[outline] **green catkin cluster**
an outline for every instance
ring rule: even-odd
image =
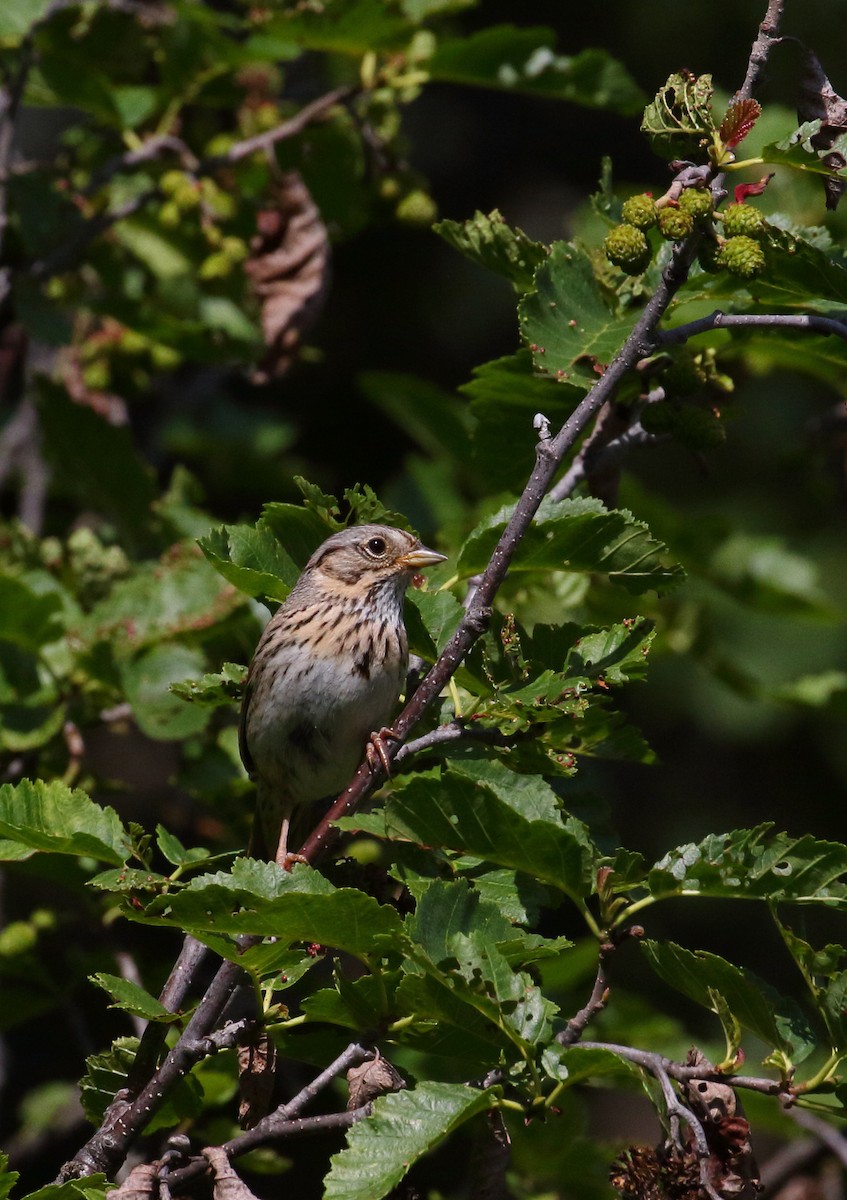
[[[766,231],[766,223],[763,215],[758,209],[744,203],[736,202],[728,206],[722,214],[723,224],[725,235],[729,238],[740,236],[755,238],[762,238]]]
[[[646,230],[651,228],[656,224],[657,216],[657,209],[652,196],[645,194],[639,194],[629,198],[623,203],[621,212],[622,222],[633,226],[640,230]]]
[[[718,257],[719,264],[733,275],[743,279],[752,279],[761,274],[765,267],[765,253],[760,243],[750,236],[742,235],[729,237],[722,247]]]
[[[683,209],[668,206],[659,210],[658,217],[658,223],[659,231],[666,240],[679,241],[687,237],[693,232],[694,224],[694,217]]]
[[[643,231],[628,223],[624,223],[611,230],[604,239],[604,251],[609,261],[628,274],[635,275],[641,274],[649,263],[651,255],[648,241]]]
[[[707,187],[702,189],[692,187],[684,189],[678,200],[679,209],[690,214],[694,220],[710,216],[713,211],[713,200],[711,192]]]

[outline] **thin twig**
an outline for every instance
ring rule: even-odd
[[[588,1001],[567,1023],[566,1028],[556,1035],[556,1041],[562,1046],[571,1046],[579,1041],[586,1027],[607,1004],[609,988],[606,970],[606,960],[616,947],[612,942],[601,944],[595,981]]]
[[[847,1168],[847,1138],[835,1128],[818,1115],[800,1107],[795,1106],[787,1110],[788,1114],[794,1122],[817,1138],[839,1161],[843,1167]]]
[[[780,1080],[723,1073],[716,1070],[713,1065],[705,1061],[698,1064],[685,1064],[677,1062],[658,1053],[613,1043],[583,1041],[579,1043],[583,1048],[609,1051],[641,1067],[656,1076],[658,1071],[664,1072],[668,1077],[683,1083],[696,1078],[726,1084],[734,1088],[742,1088],[772,1096],[791,1096],[790,1085]]]
[[[699,334],[722,328],[792,328],[815,331],[847,339],[847,322],[815,314],[725,314],[719,310],[703,318],[657,333],[656,345],[662,346],[682,343]]]
[[[783,16],[784,0],[768,0],[766,15],[760,26],[758,35],[751,49],[744,81],[737,94],[738,99],[747,99],[751,98],[763,71],[772,48],[779,40],[779,30]]]
[[[455,720],[403,745],[398,751],[394,759],[394,765],[399,768],[412,758],[432,749],[459,744],[484,744],[509,748],[530,735],[522,730],[519,734],[505,734],[495,728],[488,728]]]

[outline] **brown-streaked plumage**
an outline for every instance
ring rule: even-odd
[[[293,813],[311,802],[340,793],[370,745],[390,719],[404,684],[409,657],[403,617],[403,595],[416,571],[444,560],[445,556],[424,547],[412,533],[382,525],[353,526],[329,537],[311,557],[287,599],[266,626],[250,666],[242,705],[239,744],[245,767],[258,788],[257,812],[250,852],[288,866],[293,856],[287,847]]]

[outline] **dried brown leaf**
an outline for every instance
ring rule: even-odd
[[[252,1128],[269,1112],[275,1079],[276,1059],[276,1047],[265,1031],[260,1030],[253,1034],[249,1042],[238,1047],[240,1101],[239,1110],[239,1121],[243,1128]]]
[[[376,1057],[348,1070],[346,1077],[349,1089],[347,1109],[351,1111],[368,1103],[381,1094],[406,1089],[406,1082],[391,1063],[377,1052]]]
[[[262,210],[257,217],[258,232],[251,244],[251,254],[244,266],[254,293],[261,302],[261,320],[266,352],[254,375],[256,383],[283,376],[295,360],[305,333],[311,328],[321,309],[327,289],[330,253],[328,235],[319,211],[299,174],[289,171],[281,180],[274,207]]]
[[[202,1152],[210,1164],[215,1178],[213,1193],[214,1200],[256,1200],[255,1195],[240,1178],[232,1166],[225,1150],[220,1146],[204,1148]]]
[[[159,1195],[158,1163],[142,1163],[133,1168],[121,1185],[109,1194],[115,1200],[152,1200]]]

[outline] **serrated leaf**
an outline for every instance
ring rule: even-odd
[[[551,247],[549,258],[535,273],[535,291],[523,297],[518,307],[521,336],[531,348],[536,369],[564,381],[576,372],[596,382],[595,365],[605,366],[613,359],[631,332],[636,315],[620,315],[613,310],[595,275],[592,261],[584,251],[566,242],[555,242]]]
[[[247,668],[239,664],[225,662],[220,672],[207,673],[198,679],[188,679],[170,684],[169,690],[180,699],[204,706],[230,708],[242,698]]]
[[[821,132],[823,121],[819,119],[803,123],[787,137],[777,142],[769,143],[762,148],[761,155],[764,162],[830,177],[847,179],[847,167],[838,167],[826,162],[833,151],[847,158],[847,134],[843,134],[834,141],[830,147],[816,148],[812,140]]]
[[[385,821],[388,834],[411,838],[426,845],[439,845],[466,852],[490,862],[524,871],[580,899],[591,891],[593,878],[593,852],[584,830],[577,821],[563,820],[558,822],[529,820],[485,786],[447,771],[440,781],[421,778],[412,779],[391,796],[386,807]]]
[[[286,873],[272,863],[237,860],[231,871],[195,877],[183,891],[167,898],[168,916],[159,916],[156,903],[145,913],[127,912],[133,919],[167,924],[176,923],[199,938],[247,935],[275,937],[282,947],[299,941],[314,942],[340,949],[365,960],[402,935],[402,923],[396,911],[355,889],[335,889],[316,872],[305,868]]]
[[[795,1001],[781,996],[752,973],[735,966],[719,956],[702,951],[693,952],[671,942],[661,943],[647,939],[639,943],[651,966],[664,981],[721,1017],[723,1000],[730,1014],[771,1048],[781,1050],[797,1063],[801,1062],[815,1049],[815,1037]]]
[[[453,40],[441,40],[428,66],[432,79],[532,93],[632,115],[643,105],[643,94],[624,68],[603,50],[587,49],[572,57],[555,53],[555,35],[551,30],[541,27],[519,27],[512,25],[496,25]]]
[[[751,98],[731,101],[718,132],[721,140],[727,147],[734,148],[743,140],[752,129],[761,114],[761,106],[757,101]]]
[[[198,544],[208,560],[220,575],[240,590],[251,596],[279,601],[284,600],[299,575],[299,568],[283,547],[267,523],[261,519],[254,527],[244,525],[219,527],[198,540]]]
[[[691,156],[701,149],[704,140],[710,139],[715,127],[711,106],[713,89],[711,74],[706,74],[696,77],[689,72],[672,74],[659,90],[653,100],[645,109],[640,129],[648,135],[657,154],[670,158],[683,158]]]
[[[28,1194],[24,1200],[104,1200],[109,1190],[112,1190],[114,1185],[101,1173],[95,1173],[80,1179],[68,1180],[60,1184],[53,1183],[44,1186]]]
[[[663,590],[678,584],[685,577],[682,567],[669,562],[668,547],[651,536],[648,527],[625,510],[608,510],[595,498],[583,498],[555,502],[548,499],[543,502],[533,523],[527,531],[510,566],[510,571],[555,569],[606,574],[610,579],[636,594],[652,588]],[[459,554],[458,569],[464,575],[472,575],[485,567],[500,535],[512,514],[514,507],[508,506],[484,520],[469,536]]]
[[[6,1200],[13,1188],[19,1178],[20,1173],[16,1171],[9,1171],[8,1166],[9,1161],[8,1156],[4,1153],[0,1152],[0,1200]]]
[[[432,229],[452,246],[477,264],[509,280],[520,295],[533,289],[535,270],[547,259],[547,247],[530,239],[521,229],[508,226],[498,209],[486,215],[477,210],[473,217],[461,223],[450,220],[444,220],[435,224]]]
[[[341,971],[336,971],[336,989],[322,989],[303,999],[301,1007],[311,1022],[325,1022],[360,1031],[368,1031],[381,1023],[392,1010],[393,995],[400,978],[399,971],[386,972],[382,971],[378,977],[367,975],[352,981],[345,979]]]
[[[0,786],[0,837],[42,852],[89,856],[114,865],[121,865],[131,854],[130,840],[114,808],[97,805],[81,789],[70,789],[60,781],[24,780],[16,785],[7,784]]]
[[[146,1020],[169,1023],[179,1020],[179,1016],[169,1011],[155,998],[138,985],[124,978],[105,973],[99,972],[88,977],[90,981],[107,992],[114,1000],[112,1007],[122,1009],[132,1015],[138,1016]]]
[[[331,1158],[331,1169],[325,1180],[325,1200],[379,1200],[400,1182],[417,1160],[440,1144],[466,1121],[492,1106],[493,1093],[459,1085],[425,1082],[415,1089],[396,1092],[379,1098],[374,1102],[373,1115],[354,1125],[348,1134],[348,1146]]]
[[[847,845],[815,839],[811,834],[796,838],[784,833],[771,834],[772,823],[765,823],[754,828],[721,835],[710,835],[700,843],[681,846],[668,853],[648,871],[646,882],[650,894],[657,898],[684,895],[765,899],[771,902],[819,903],[839,908],[847,906]]]

